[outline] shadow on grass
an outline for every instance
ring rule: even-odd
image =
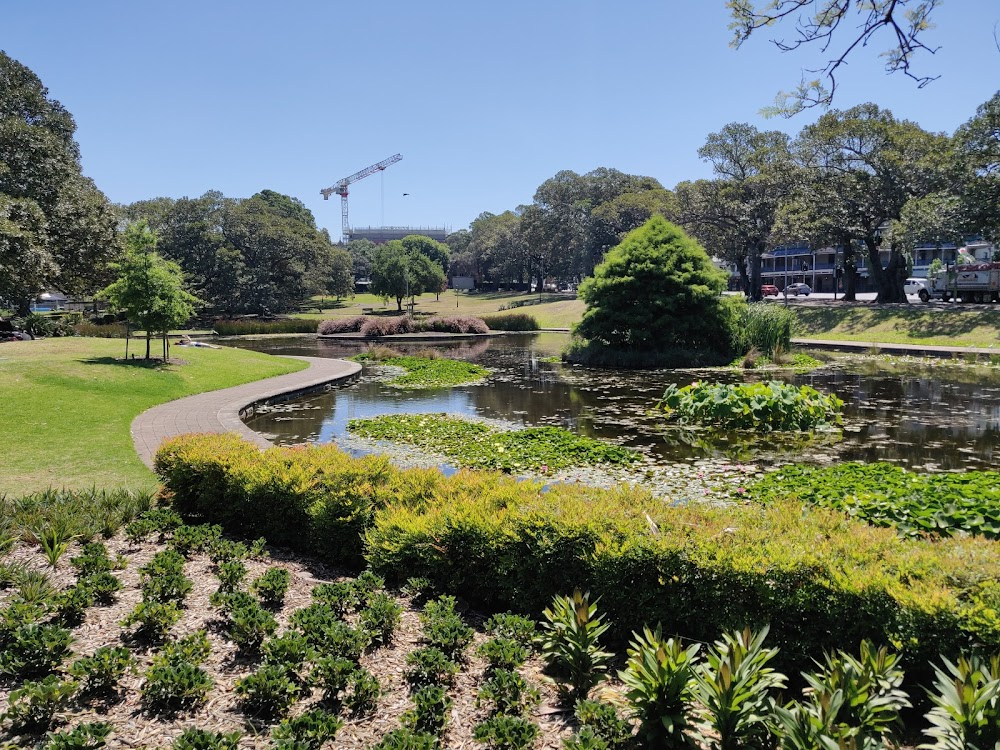
[[[810,335],[819,335],[833,331],[854,335],[866,334],[877,328],[889,328],[910,338],[919,339],[937,337],[952,337],[966,335],[984,326],[997,326],[1000,322],[1000,314],[995,311],[987,311],[952,309],[925,309],[850,307],[839,308],[824,307],[797,310],[800,330]]]
[[[184,364],[184,361],[173,357],[166,364],[160,357],[153,357],[147,360],[140,357],[130,358],[129,359],[112,357],[104,356],[106,357],[95,357],[78,360],[81,364],[94,365],[117,366],[145,369],[161,369],[175,365]]]

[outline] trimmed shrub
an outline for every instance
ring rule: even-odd
[[[419,329],[423,331],[468,334],[489,334],[490,328],[481,318],[469,316],[452,316],[450,317],[433,317],[418,324]]]
[[[536,319],[531,315],[524,313],[500,313],[491,315],[482,316],[483,322],[487,325],[489,329],[496,331],[538,331],[540,327]]]
[[[366,337],[376,337],[396,335],[415,332],[417,328],[412,319],[407,316],[390,317],[375,317],[366,319],[360,329],[360,333]]]
[[[815,655],[839,649],[855,651],[865,637],[877,645],[898,644],[908,664],[925,666],[912,676],[932,680],[928,665],[940,653],[951,659],[974,642],[995,649],[1000,643],[1000,587],[994,583],[1000,564],[1000,544],[980,537],[914,540],[846,518],[844,513],[778,500],[765,505],[675,507],[636,487],[597,488],[560,484],[547,487],[486,472],[461,472],[446,478],[438,470],[398,470],[381,458],[351,459],[333,446],[260,450],[231,436],[189,436],[168,442],[156,457],[160,474],[177,507],[258,537],[265,530],[291,548],[311,551],[329,560],[360,562],[363,551],[373,568],[392,582],[419,576],[486,609],[538,613],[558,594],[579,588],[600,599],[609,626],[608,646],[622,645],[646,623],[666,622],[677,636],[711,643],[721,631],[770,622],[770,642],[780,649],[775,666],[792,675],[809,668]]]
[[[365,322],[370,319],[363,316],[352,316],[350,317],[342,317],[323,320],[319,323],[317,330],[319,335],[330,335],[340,333],[344,333],[359,332]]]
[[[213,323],[213,328],[219,336],[275,334],[317,333],[318,321],[314,319],[308,319],[288,318],[275,320],[257,320],[253,319],[239,320],[220,320]]]

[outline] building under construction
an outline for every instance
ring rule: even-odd
[[[376,244],[383,244],[391,240],[398,240],[410,235],[419,235],[428,237],[439,242],[444,242],[448,233],[446,228],[440,227],[399,227],[395,226],[381,227],[369,227],[350,227],[346,231],[345,240],[349,242],[353,240],[366,239]]]

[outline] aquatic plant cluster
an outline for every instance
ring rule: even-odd
[[[669,419],[684,424],[696,424],[722,429],[769,431],[806,431],[825,426],[840,424],[843,401],[832,395],[825,395],[808,386],[795,386],[776,381],[764,383],[746,383],[736,384],[695,382],[687,386],[669,384],[657,406]]]
[[[826,467],[799,465],[785,466],[750,484],[746,490],[747,496],[764,503],[791,499],[841,511],[877,526],[891,526],[905,536],[975,534],[1000,540],[1000,473],[990,471],[954,473],[915,473],[887,463],[866,464],[850,462]]]
[[[489,376],[492,370],[464,361],[441,358],[433,358],[413,356],[394,356],[382,357],[364,353],[353,358],[360,362],[372,362],[382,365],[402,368],[407,372],[389,380],[388,384],[394,387],[405,389],[429,389],[449,387],[477,382]]]
[[[917,671],[940,653],[952,658],[973,642],[1000,648],[1000,591],[994,580],[1000,557],[997,543],[973,536],[930,540],[901,538],[893,531],[846,519],[843,513],[790,501],[719,507],[700,505],[670,507],[641,488],[622,486],[611,489],[521,481],[493,472],[461,472],[448,478],[437,470],[397,469],[381,456],[354,459],[331,446],[260,450],[234,436],[194,435],[176,439],[161,447],[155,463],[177,511],[218,523],[232,533],[253,538],[265,533],[270,541],[341,563],[366,562],[392,582],[425,577],[438,590],[464,596],[470,603],[497,610],[541,611],[555,594],[579,586],[599,597],[614,623],[608,635],[620,643],[644,623],[669,622],[672,632],[699,641],[712,640],[725,623],[767,622],[782,650],[778,665],[798,672],[818,653],[859,643],[862,638],[897,645]]]
[[[537,427],[514,430],[502,430],[482,422],[451,417],[443,414],[392,414],[373,418],[352,420],[347,424],[350,431],[366,438],[404,443],[442,454],[462,467],[480,469],[491,469],[517,473],[529,469],[550,471],[572,466],[587,466],[603,464],[632,465],[641,460],[640,453],[623,447],[578,435],[562,428],[550,427]]]

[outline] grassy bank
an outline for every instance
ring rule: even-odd
[[[537,305],[538,294],[510,292],[459,292],[448,290],[436,300],[435,295],[429,293],[416,297],[415,312],[446,316],[470,315],[479,317],[499,312],[504,308],[521,303],[531,303],[512,309],[534,316],[542,328],[566,328],[579,321],[584,309],[583,302],[565,295],[545,294],[541,296],[542,303]],[[359,294],[352,298],[336,301],[332,298],[315,298],[316,309],[302,313],[297,317],[310,318],[323,318],[361,315],[366,311],[392,313],[398,309],[394,300],[384,301],[373,294]]]
[[[305,368],[306,363],[238,349],[174,349],[177,361],[166,367],[147,366],[139,360],[123,362],[124,343],[115,339],[61,338],[0,345],[0,393],[4,393],[4,408],[0,410],[0,494],[18,495],[54,486],[76,488],[122,486],[147,489],[155,484],[155,477],[138,459],[130,434],[130,425],[135,416],[154,405],[193,394],[228,387]]]
[[[921,305],[881,307],[875,305],[855,306],[831,306],[800,306],[795,309],[798,319],[797,337],[806,338],[902,344],[920,344],[936,346],[1000,347],[1000,310],[956,307],[943,308]]]

